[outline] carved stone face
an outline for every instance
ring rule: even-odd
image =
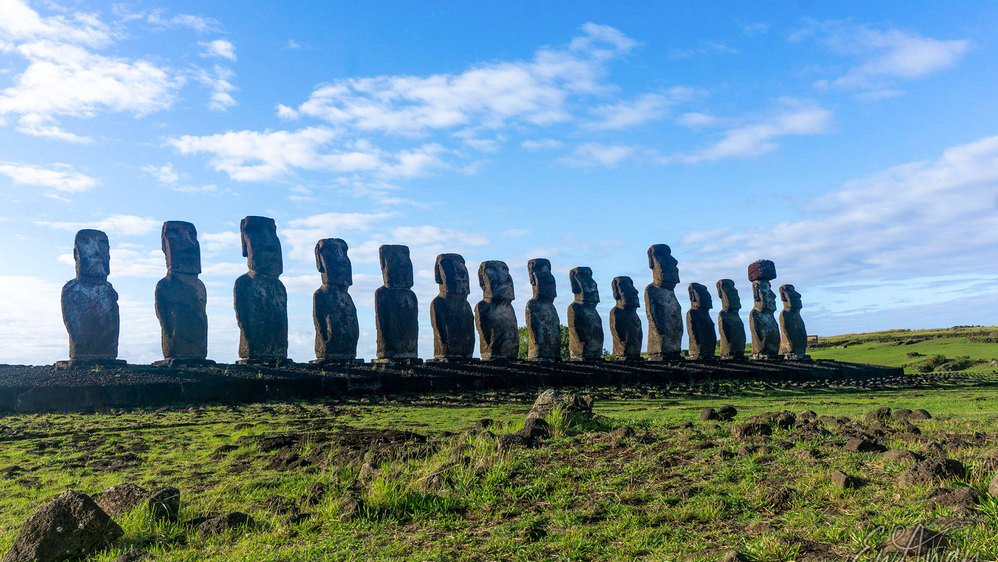
[[[74,246],[74,256],[76,267],[77,279],[85,283],[100,284],[105,282],[110,272],[110,264],[109,242],[106,234],[100,230],[84,229],[76,234]]]
[[[470,287],[469,274],[463,257],[458,254],[441,254],[437,256],[435,267],[435,279],[440,287],[441,291],[449,294],[460,295],[466,295],[470,293]]]
[[[717,282],[717,288],[722,304],[722,310],[728,312],[732,311],[737,312],[741,307],[740,298],[733,280],[729,279],[722,279]]]
[[[276,224],[273,219],[265,217],[249,216],[243,219],[240,224],[243,252],[243,256],[248,258],[248,266],[250,271],[259,274],[277,276],[283,272],[283,265],[281,245],[276,232]]]
[[[633,280],[627,276],[617,276],[612,281],[612,286],[613,296],[616,302],[617,308],[630,309],[634,309],[639,308],[639,294],[633,283]]]
[[[494,260],[481,262],[478,275],[484,298],[487,301],[504,301],[508,302],[514,300],[514,288],[508,267],[505,262]]]
[[[780,293],[785,309],[794,310],[800,310],[802,307],[801,295],[797,292],[792,284],[786,284],[779,287]]]
[[[549,260],[542,258],[529,260],[528,265],[528,271],[531,284],[533,288],[533,298],[544,301],[553,301],[556,297],[556,281],[551,271],[551,264]]]
[[[413,270],[408,247],[403,245],[382,245],[379,250],[379,258],[385,287],[410,289],[413,285]]]
[[[572,291],[576,296],[576,302],[581,299],[581,303],[593,305],[599,303],[599,297],[597,284],[592,277],[592,270],[588,267],[577,267],[570,270],[570,279]]]
[[[201,266],[200,249],[196,230],[193,224],[183,221],[168,221],[163,224],[162,235],[162,248],[165,255],[168,272],[183,274],[201,274]]]
[[[689,296],[691,303],[691,308],[697,310],[710,310],[712,307],[712,300],[709,292],[706,287],[698,283],[690,283],[688,287]]]
[[[776,311],[776,295],[771,289],[769,281],[755,281],[753,284],[754,309],[761,312],[766,312],[771,313]]]
[[[674,288],[680,281],[679,275],[678,262],[671,254],[671,249],[668,245],[662,244],[655,244],[648,248],[649,267],[653,272],[653,280],[656,285],[670,288]]]
[[[346,242],[341,239],[328,238],[319,240],[315,248],[316,263],[318,271],[322,274],[323,285],[352,286],[352,266],[347,253],[348,249]]]

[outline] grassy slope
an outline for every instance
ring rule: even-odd
[[[722,460],[720,451],[736,452],[742,444],[730,437],[730,424],[697,421],[700,407],[730,402],[739,408],[738,421],[757,413],[785,409],[856,418],[878,406],[930,410],[935,419],[917,423],[923,439],[898,432],[880,439],[885,445],[923,451],[935,440],[971,470],[964,484],[986,491],[992,475],[982,467],[981,452],[998,447],[998,375],[977,365],[973,373],[923,388],[882,390],[777,388],[764,384],[663,389],[597,389],[596,411],[604,417],[590,427],[563,428],[541,448],[497,454],[494,438],[466,433],[481,417],[496,420],[496,435],[519,428],[532,395],[507,393],[431,397],[414,401],[252,405],[158,412],[14,416],[0,417],[0,551],[7,550],[25,516],[67,487],[92,493],[125,481],[147,486],[175,485],[183,491],[182,518],[244,510],[263,524],[259,529],[201,538],[178,526],[154,523],[142,508],[116,518],[127,535],[94,559],[107,562],[131,548],[144,548],[161,560],[424,559],[626,559],[636,557],[713,560],[726,548],[734,546],[760,560],[787,560],[814,554],[844,558],[886,537],[887,530],[955,513],[925,508],[928,487],[899,488],[895,479],[904,467],[883,462],[881,455],[841,452],[842,434],[830,424],[831,436],[807,437],[782,429],[763,441],[771,450]],[[276,452],[266,451],[254,437],[288,433],[307,436],[294,450],[305,458],[346,428],[408,429],[432,437],[425,455],[403,460],[386,457],[372,482],[355,483],[365,451],[322,450],[310,466],[287,470],[268,469]],[[815,350],[812,355],[860,361],[911,362],[906,353],[922,345],[926,355],[959,348],[959,354],[989,358],[998,354],[995,344],[967,344],[963,335],[903,346],[868,342],[884,335],[842,336],[859,344]],[[954,529],[955,545],[990,560],[998,557],[998,500],[990,500],[975,516],[983,522]],[[314,515],[302,523],[286,524],[285,516],[255,505],[274,496],[287,498]],[[859,490],[836,490],[828,483],[827,474],[837,469],[869,479]],[[783,485],[796,490],[786,509],[770,506],[766,495]],[[329,491],[316,505],[306,506],[299,500],[316,481],[329,485]],[[347,498],[359,497],[365,504],[351,519],[342,515]],[[636,429],[639,438],[615,439],[609,431],[626,425]],[[951,434],[975,435],[974,443],[951,441]],[[428,475],[442,474],[441,486],[427,486]],[[804,456],[811,449],[824,456],[817,461]],[[760,522],[773,528],[760,533]],[[235,449],[216,453],[225,444]]]

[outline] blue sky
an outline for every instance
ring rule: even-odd
[[[559,281],[559,311],[572,301],[566,272],[574,266],[590,265],[601,290],[603,319],[612,304],[610,280],[628,274],[640,288],[651,280],[644,252],[653,243],[671,244],[684,280],[677,293],[686,309],[686,283],[733,278],[748,302],[747,264],[762,257],[776,261],[779,283],[793,283],[803,296],[808,332],[817,334],[994,323],[998,313],[998,64],[998,6],[988,2],[934,3],[586,3],[574,2],[418,3],[112,3],[0,0],[0,235],[0,363],[49,363],[69,354],[59,308],[59,287],[73,276],[72,241],[77,228],[102,228],[112,240],[112,282],[121,295],[121,358],[148,363],[161,355],[151,294],[165,270],[158,234],[164,220],[189,220],[198,227],[209,294],[209,356],[225,362],[236,358],[238,335],[231,303],[232,282],[246,269],[238,241],[238,220],[249,214],[275,217],[285,253],[293,359],[312,358],[311,294],[320,283],[311,253],[317,238],[342,237],[351,247],[363,358],[374,357],[373,292],[380,283],[376,248],[390,242],[411,246],[421,307],[421,356],[433,355],[427,305],[436,292],[431,265],[438,252],[462,253],[474,277],[480,260],[503,259],[514,277],[519,317],[530,294],[525,261],[550,257]]]

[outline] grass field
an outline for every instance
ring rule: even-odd
[[[940,372],[963,356],[970,359],[966,368],[912,387],[872,391],[867,388],[817,389],[753,382],[662,388],[575,389],[595,397],[595,418],[570,423],[550,415],[551,435],[538,446],[499,452],[496,437],[519,430],[535,392],[449,394],[421,397],[383,397],[307,403],[279,403],[61,415],[11,415],[0,418],[0,552],[9,549],[25,517],[67,487],[92,494],[126,481],[150,489],[169,484],[182,490],[180,524],[156,522],[144,506],[113,517],[127,533],[91,560],[110,561],[133,549],[147,552],[156,560],[351,560],[355,559],[488,560],[716,560],[730,548],[753,560],[815,560],[876,559],[891,530],[921,523],[949,533],[949,553],[989,560],[998,558],[998,498],[986,498],[971,508],[932,506],[929,496],[934,487],[971,487],[986,493],[998,466],[986,453],[998,449],[998,368],[990,363],[998,354],[998,343],[971,343],[969,337],[988,339],[993,327],[934,331],[900,331],[822,338],[812,357],[897,365],[925,374],[921,361],[942,354],[932,372]],[[888,448],[960,460],[967,474],[933,485],[902,486],[897,479],[907,464],[886,460],[884,453],[845,452],[843,444],[860,434]],[[217,534],[203,535],[183,523],[200,516],[247,512],[256,523]],[[796,415],[794,424],[763,417],[772,434],[734,438],[732,428],[754,416],[787,410]],[[930,411],[932,419],[864,421],[864,414],[880,407]],[[701,408],[731,403],[739,412],[733,421],[699,421]],[[834,485],[829,476],[836,470],[861,478],[863,485],[853,490]]]

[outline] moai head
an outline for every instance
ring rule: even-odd
[[[712,307],[712,299],[708,290],[704,285],[697,283],[690,283],[688,287],[688,291],[691,304],[691,309],[696,310],[710,310]]]
[[[533,289],[533,298],[541,301],[552,302],[556,297],[556,281],[551,271],[551,263],[548,259],[540,258],[528,260],[528,269],[529,279]]]
[[[163,224],[161,237],[162,243],[162,249],[165,255],[168,273],[189,274],[201,274],[201,265],[200,248],[195,227],[192,223],[181,221],[168,221]]]
[[[441,291],[449,294],[460,295],[468,295],[470,292],[470,285],[469,276],[464,258],[458,254],[449,253],[437,255],[434,270],[435,281],[440,287]]]
[[[392,288],[410,289],[413,285],[413,270],[408,247],[403,245],[382,245],[379,250],[379,258],[385,287]]]
[[[481,262],[479,269],[478,275],[483,294],[484,301],[508,302],[514,300],[514,287],[506,262],[495,260]]]
[[[802,308],[801,295],[797,292],[792,284],[784,284],[779,287],[780,295],[784,305],[784,308],[788,310],[799,310]]]
[[[588,267],[577,267],[570,270],[570,278],[571,290],[576,296],[576,302],[580,302],[584,304],[593,305],[599,303],[598,287],[592,276],[592,270]]]
[[[722,279],[717,282],[717,290],[721,300],[722,306],[722,310],[726,312],[737,312],[741,307],[740,298],[733,280],[729,279]]]
[[[279,276],[283,271],[282,248],[276,232],[276,224],[273,218],[253,216],[243,218],[240,225],[242,246],[242,255],[248,258],[248,267],[250,271],[259,274],[275,276]]]
[[[100,284],[105,283],[110,271],[109,265],[110,261],[109,243],[107,235],[102,231],[90,229],[79,230],[76,235],[74,243],[74,255],[77,279],[82,282],[90,284]]]
[[[776,309],[775,301],[776,297],[774,293],[771,289],[770,282],[766,280],[753,281],[753,289],[754,309],[761,312],[768,313],[773,313]]]
[[[334,238],[320,239],[315,246],[315,253],[317,269],[322,275],[322,285],[352,286],[352,267],[348,255],[348,246],[344,240]]]
[[[623,309],[635,309],[639,307],[639,294],[633,283],[633,280],[627,276],[618,276],[613,279],[611,284],[613,296],[616,302],[616,307]]]
[[[672,289],[680,282],[678,265],[678,261],[671,255],[671,248],[665,244],[656,244],[649,247],[648,251],[649,267],[653,272],[653,281],[656,286],[664,287]]]
[[[750,282],[761,281],[773,281],[777,276],[774,262],[763,259],[752,263],[748,267],[748,277]]]

